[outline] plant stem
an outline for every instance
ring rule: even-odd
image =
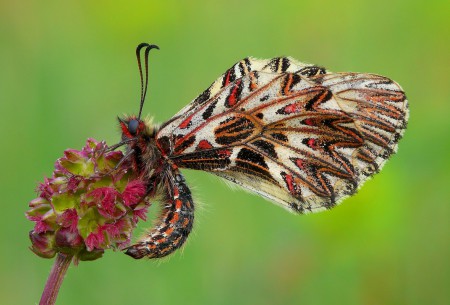
[[[58,293],[66,272],[71,262],[72,256],[66,254],[58,253],[44,289],[39,305],[51,305],[55,304]]]

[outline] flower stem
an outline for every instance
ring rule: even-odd
[[[51,305],[55,304],[58,293],[66,272],[71,262],[72,256],[66,254],[58,253],[44,289],[39,305]]]

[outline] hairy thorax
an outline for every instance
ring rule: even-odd
[[[134,151],[131,158],[133,167],[136,173],[145,180],[150,179],[154,174],[160,170],[163,165],[163,161],[161,153],[156,144],[155,133],[154,131],[152,135],[146,134],[141,134],[136,142],[130,144],[128,148]]]
[[[148,180],[159,171],[160,171],[164,163],[161,152],[157,146],[156,141],[156,135],[158,128],[154,125],[152,123],[150,119],[140,120],[133,116],[123,118],[119,119],[122,131],[122,141],[128,141],[127,150],[127,154],[130,158],[134,172],[144,180]],[[134,130],[130,132],[130,124],[134,121],[135,123]]]

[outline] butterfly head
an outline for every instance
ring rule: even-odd
[[[147,138],[154,136],[155,132],[155,129],[153,125],[150,120],[144,120],[146,121],[140,119],[135,116],[130,116],[123,118],[118,118],[120,127],[122,134],[122,140],[128,140],[137,139],[142,137]]]

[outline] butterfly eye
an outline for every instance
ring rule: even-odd
[[[139,122],[135,119],[133,119],[129,121],[128,126],[128,131],[129,131],[131,135],[135,136],[138,128]]]

